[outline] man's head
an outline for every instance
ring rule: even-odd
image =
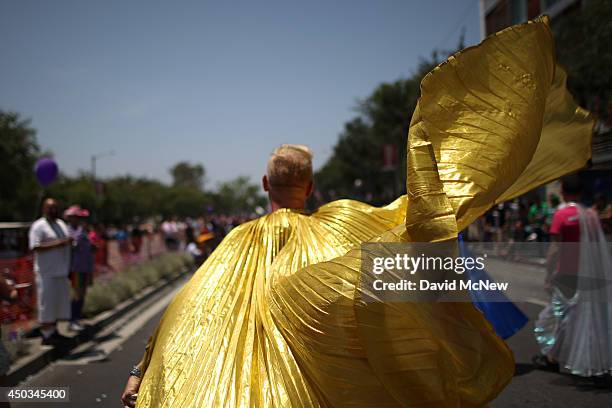
[[[56,200],[52,198],[48,198],[43,201],[42,210],[43,216],[50,219],[54,219],[58,217],[59,213],[59,206],[57,200]]]
[[[563,197],[565,201],[577,201],[582,193],[582,183],[580,178],[577,174],[573,174],[562,178],[561,183],[561,188]]]
[[[263,176],[262,182],[264,190],[268,193],[274,209],[279,208],[303,208],[306,200],[312,192],[313,186],[312,153],[308,147],[300,145],[283,144],[273,151],[268,161],[266,175]]]

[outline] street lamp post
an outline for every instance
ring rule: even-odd
[[[92,180],[95,190],[96,174],[96,163],[100,158],[112,156],[115,154],[114,150],[109,150],[111,151],[108,151],[92,155],[91,158],[91,168]]]
[[[104,157],[115,156],[115,150],[109,150],[109,151],[91,155],[91,183],[94,190],[94,206],[97,208],[99,204],[98,195],[98,187],[96,184],[96,163],[100,158]]]
[[[99,203],[98,194],[98,190],[96,184],[96,166],[97,162],[100,158],[112,156],[115,154],[114,150],[108,151],[92,155],[91,158],[91,167],[92,185],[94,192],[94,208],[92,208],[92,213],[94,220],[97,215],[97,212]]]

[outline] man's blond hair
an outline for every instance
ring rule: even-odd
[[[272,153],[268,161],[267,168],[267,175],[270,185],[276,187],[305,187],[313,180],[312,157],[312,153],[308,146],[292,144],[283,144],[275,149]]]

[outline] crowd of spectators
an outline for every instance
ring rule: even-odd
[[[550,242],[550,229],[555,212],[567,205],[555,194],[549,194],[547,200],[543,200],[539,195],[528,201],[523,198],[498,204],[468,228],[467,236],[471,241],[488,242]],[[612,241],[612,204],[608,203],[605,194],[601,193],[595,196],[592,207],[598,214],[608,241]]]
[[[255,218],[251,215],[208,214],[197,218],[187,218],[183,220],[179,220],[175,217],[171,217],[163,221],[160,225],[159,229],[162,235],[167,251],[186,250],[193,258],[196,265],[201,264],[212,252],[216,247],[231,230],[241,224]]]
[[[196,265],[201,264],[232,229],[254,217],[250,215],[207,214],[197,218],[168,217],[162,220],[148,220],[129,224],[107,225],[92,221],[89,211],[75,204],[62,213],[59,212],[59,205],[54,199],[47,199],[43,205],[43,216],[32,224],[29,234],[29,245],[34,254],[34,266],[38,299],[38,313],[44,344],[54,344],[62,339],[55,329],[57,320],[71,320],[70,329],[76,332],[84,328],[79,322],[88,287],[92,284],[95,277],[120,270],[109,254],[109,243],[114,241],[122,265],[128,265],[151,257],[151,236],[159,237],[166,251],[186,251],[192,256]],[[467,240],[483,242],[549,242],[550,228],[554,214],[566,205],[555,194],[550,194],[545,201],[537,195],[530,203],[519,199],[497,205],[467,229]],[[602,225],[609,240],[612,233],[612,206],[607,201],[604,194],[595,196],[592,208],[599,214]]]
[[[34,272],[37,296],[37,312],[43,344],[58,345],[67,339],[57,331],[57,321],[69,320],[69,330],[77,332],[85,329],[81,323],[81,314],[89,286],[98,278],[120,271],[124,267],[152,257],[152,243],[157,240],[165,251],[186,251],[191,254],[197,265],[201,264],[228,233],[234,228],[253,217],[241,215],[210,214],[197,218],[180,219],[176,217],[169,217],[161,221],[154,219],[130,223],[106,225],[98,222],[92,222],[93,214],[75,203],[61,213],[58,201],[48,198],[42,204],[42,216],[32,223],[28,233],[29,247],[34,255]]]

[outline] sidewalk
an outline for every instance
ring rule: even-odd
[[[119,304],[112,309],[103,312],[90,319],[81,320],[86,329],[79,333],[70,332],[67,328],[68,322],[60,322],[58,329],[62,334],[70,338],[68,342],[60,347],[45,346],[41,344],[41,339],[36,335],[37,329],[33,330],[29,338],[24,338],[27,353],[13,362],[7,375],[7,386],[15,386],[31,375],[41,370],[49,364],[67,354],[80,345],[90,340],[99,332],[107,326],[144,302],[160,293],[187,275],[191,270],[185,269],[177,275],[171,278],[164,278],[156,283],[145,288],[132,299],[127,300]]]

